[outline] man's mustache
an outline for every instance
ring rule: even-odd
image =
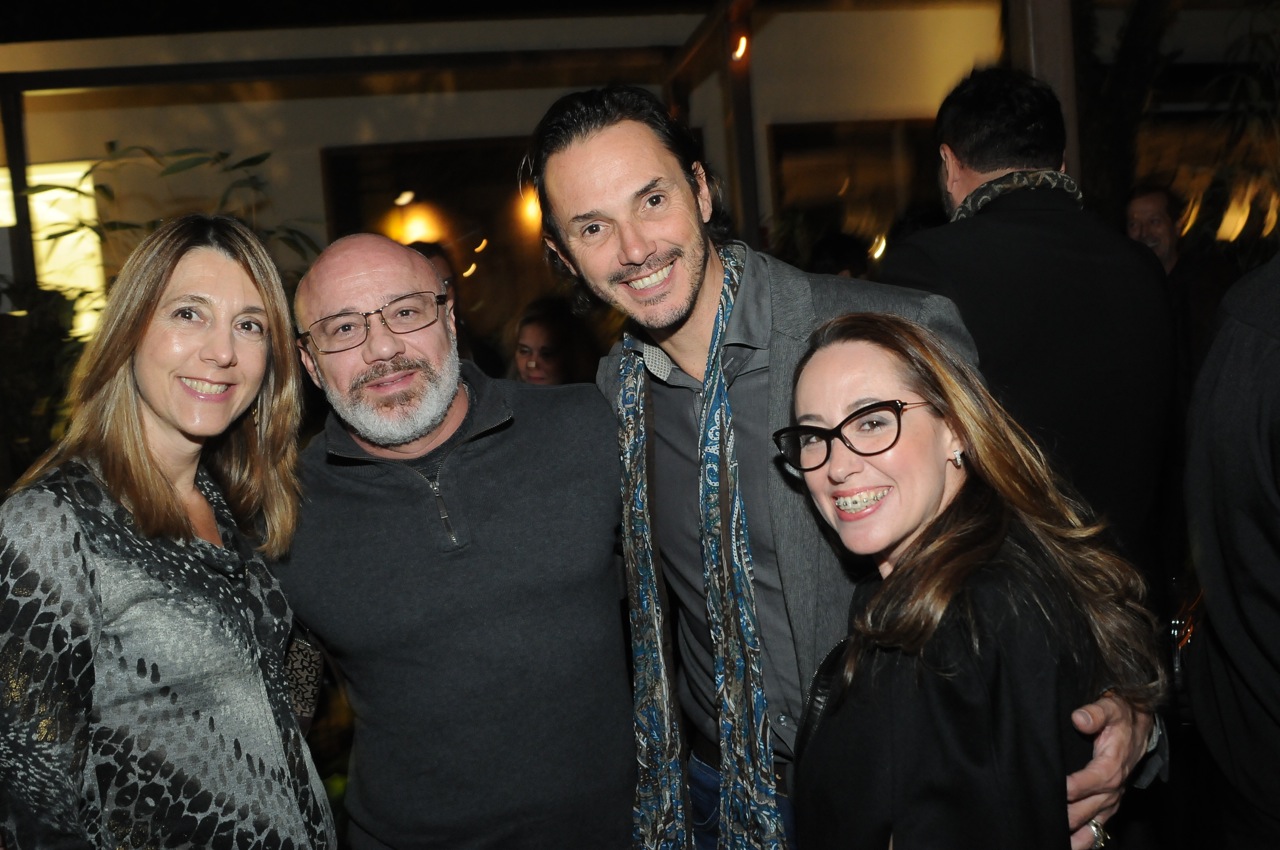
[[[422,359],[413,359],[398,357],[392,360],[376,364],[353,378],[348,391],[353,393],[372,382],[379,380],[397,372],[410,371],[422,371],[432,380],[435,376],[435,371],[429,361]]]

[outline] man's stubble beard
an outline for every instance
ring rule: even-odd
[[[620,298],[602,298],[615,308],[627,315],[629,319],[650,331],[674,332],[682,327],[692,314],[706,277],[710,252],[715,249],[705,228],[700,230],[700,239],[694,242],[689,253],[680,248],[673,248],[658,259],[647,263],[643,273],[648,274],[674,261],[689,260],[686,264],[690,277],[690,286],[686,300],[681,304],[671,306],[657,316],[639,316],[631,314],[625,309]],[[624,279],[635,277],[636,272],[616,272],[608,279],[606,292],[616,287],[625,286]]]
[[[368,443],[382,447],[393,447],[407,444],[430,434],[443,422],[459,389],[460,361],[451,333],[450,348],[439,371],[427,360],[398,357],[372,367],[354,378],[349,389],[344,393],[331,386],[318,371],[319,383],[334,411],[347,427]],[[419,370],[426,379],[426,388],[404,390],[378,404],[367,402],[360,393],[362,387],[387,375],[406,370]]]

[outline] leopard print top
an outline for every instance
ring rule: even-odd
[[[221,492],[203,469],[197,482],[216,513],[224,545],[144,538],[86,464],[68,462],[0,506],[0,835],[7,850],[42,847],[109,848],[328,848],[337,846],[324,791],[291,711],[282,664],[292,615],[274,577],[237,529]]]

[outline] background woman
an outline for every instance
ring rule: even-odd
[[[583,320],[573,314],[569,302],[562,297],[546,296],[530,303],[517,322],[513,361],[514,376],[526,383],[546,385],[593,381],[600,354],[593,331]]]
[[[1063,777],[1088,762],[1091,744],[1072,728],[1071,711],[1108,690],[1147,710],[1162,696],[1163,673],[1155,648],[1155,622],[1141,606],[1142,580],[1132,568],[1105,548],[1084,509],[1064,495],[1037,448],[987,392],[978,376],[926,329],[896,317],[857,313],[830,322],[816,330],[798,372],[795,397],[796,425],[774,435],[786,462],[802,472],[818,511],[850,552],[870,557],[879,573],[856,593],[847,648],[834,654],[834,693],[816,684],[797,775],[796,804],[801,847],[807,848],[1045,848],[1070,846]],[[1097,411],[1099,428],[1123,411]]]
[[[125,264],[73,381],[69,433],[18,482],[0,511],[0,658],[6,686],[0,697],[0,834],[9,850],[32,847],[331,847],[336,843],[324,793],[291,712],[282,666],[292,614],[264,562],[286,551],[296,519],[295,434],[299,418],[299,380],[286,301],[276,270],[252,232],[230,218],[190,216],[168,222],[144,241]]]

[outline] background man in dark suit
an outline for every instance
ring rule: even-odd
[[[1073,179],[1064,172],[1065,129],[1059,102],[1049,86],[1018,71],[993,68],[975,71],[946,97],[937,116],[943,195],[952,223],[919,233],[889,251],[880,276],[884,281],[946,295],[956,303],[978,349],[983,373],[997,397],[1040,443],[1075,487],[1115,531],[1124,552],[1147,573],[1158,608],[1166,585],[1161,553],[1162,487],[1172,467],[1174,354],[1162,270],[1152,253],[1118,234],[1081,209],[1081,195]]]
[[[1082,209],[1081,192],[1065,170],[1065,125],[1059,100],[1048,85],[1014,69],[989,68],[974,71],[944,99],[936,119],[942,193],[951,223],[916,234],[889,252],[881,271],[883,281],[946,295],[956,303],[978,349],[983,373],[995,395],[1051,456],[1057,468],[1112,528],[1120,548],[1147,575],[1156,614],[1167,614],[1168,560],[1178,550],[1165,518],[1176,508],[1173,484],[1177,479],[1174,385],[1175,365],[1171,321],[1162,291],[1163,270],[1152,252],[1118,234]],[[1069,783],[1069,798],[1080,796],[1075,776]]]

